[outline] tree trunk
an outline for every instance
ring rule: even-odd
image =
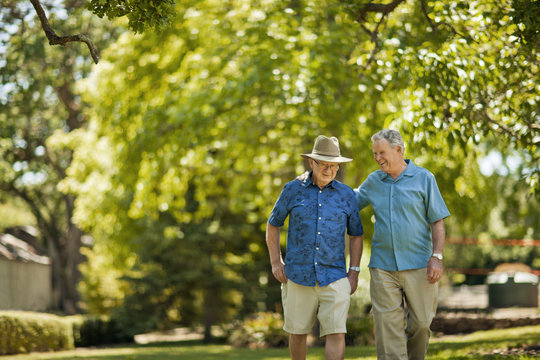
[[[78,304],[80,298],[77,289],[77,283],[81,280],[81,275],[78,267],[84,259],[80,251],[82,240],[83,232],[74,225],[71,220],[71,212],[67,211],[68,215],[65,215],[67,220],[64,224],[58,225],[59,219],[54,219],[53,214],[50,215],[51,222],[44,223],[42,218],[38,223],[38,227],[47,245],[52,269],[52,279],[51,279],[53,298],[53,309],[60,310],[68,314],[74,314],[80,312],[80,308]]]
[[[81,275],[78,266],[82,262],[83,258],[80,252],[82,232],[72,225],[75,230],[69,232],[64,236],[58,234],[64,238],[60,241],[54,241],[48,240],[48,245],[49,256],[51,260],[52,272],[53,305],[56,310],[60,310],[68,314],[74,314],[80,312],[80,308],[78,304],[80,298],[77,289],[77,283],[81,280]],[[60,248],[54,245],[60,243]]]
[[[210,286],[209,288],[205,289],[204,302],[204,342],[208,343],[212,342],[213,338],[211,332],[211,327],[215,324],[216,316],[216,311],[218,310],[220,293],[219,288]]]

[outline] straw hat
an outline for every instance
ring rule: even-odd
[[[329,138],[320,134],[315,141],[312,153],[308,154],[301,154],[302,157],[307,158],[311,158],[317,160],[331,162],[341,163],[353,161],[351,158],[342,157],[340,153],[339,140],[335,137]]]

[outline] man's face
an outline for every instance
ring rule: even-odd
[[[392,148],[389,142],[385,139],[382,139],[374,141],[373,146],[373,153],[374,159],[379,165],[382,171],[390,174],[394,172],[399,170],[403,162],[402,148],[399,146]]]
[[[318,160],[310,159],[310,163],[313,170],[313,175],[314,181],[317,185],[321,186],[325,186],[333,180],[336,176],[339,169],[339,163],[333,162],[329,162]]]

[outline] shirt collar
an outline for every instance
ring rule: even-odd
[[[416,166],[413,162],[413,161],[409,159],[405,159],[406,164],[407,162],[407,166],[406,168],[402,174],[403,176],[407,176],[412,177],[416,171]]]
[[[318,185],[314,184],[312,181],[312,176],[313,172],[312,170],[309,174],[307,179],[303,182],[305,187],[307,187],[311,185],[315,187],[319,188]],[[330,183],[325,186],[326,187],[336,188],[335,187],[335,179],[333,179]]]
[[[407,164],[407,166],[400,176],[399,175],[398,179],[402,176],[406,176],[410,177],[414,176],[415,170],[416,170],[416,166],[411,159],[405,159],[404,160]],[[379,172],[381,173],[380,178],[383,180],[389,177],[391,178],[389,174],[385,172],[381,171]]]

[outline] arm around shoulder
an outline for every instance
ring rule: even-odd
[[[353,190],[359,210],[361,210],[366,207],[370,204],[368,193],[369,181],[370,180],[369,175],[368,177],[361,185],[356,188],[353,189]]]

